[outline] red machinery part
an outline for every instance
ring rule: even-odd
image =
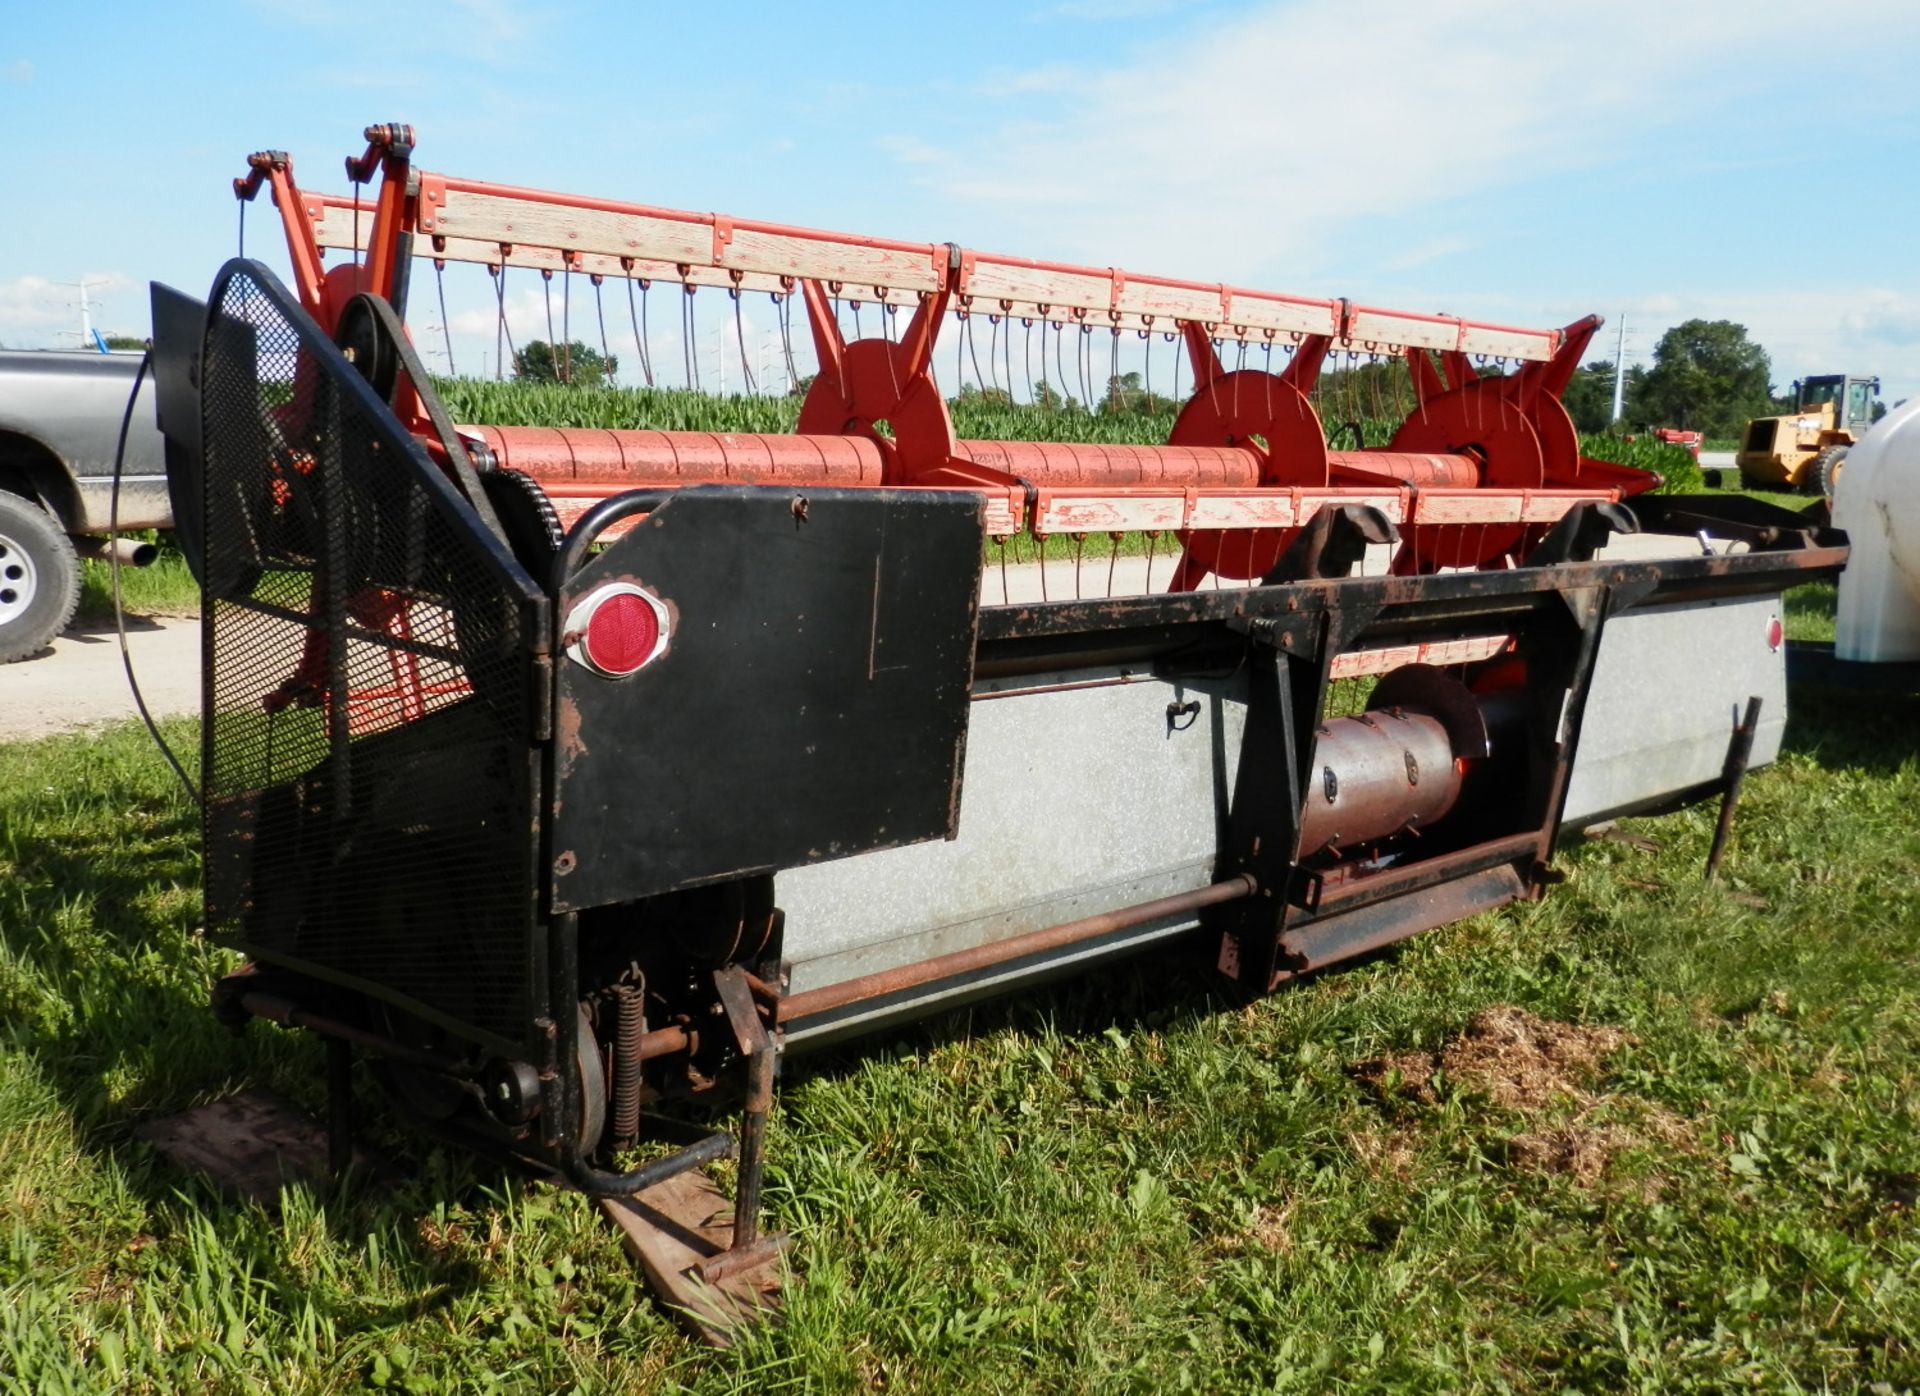
[[[570,483],[595,485],[594,498],[614,489],[704,481],[817,486],[903,484],[911,481],[888,477],[886,444],[861,436],[702,433],[582,428],[500,427],[473,424],[460,429],[483,440],[499,466],[532,474],[554,495],[568,497]],[[1283,482],[1260,480],[1262,457],[1253,449],[1229,446],[1152,446],[959,440],[953,460],[983,466],[1036,485],[1098,487],[1165,486],[1251,490]],[[1432,488],[1475,488],[1481,484],[1479,462],[1473,456],[1385,450],[1322,453],[1336,472],[1388,477],[1394,482]]]
[[[1264,577],[1312,510],[1339,501],[1391,506],[1404,534],[1395,572],[1511,565],[1561,512],[1582,500],[1616,500],[1659,483],[1652,474],[1580,458],[1578,436],[1559,399],[1600,320],[1545,331],[983,253],[948,244],[888,240],[472,181],[411,169],[412,128],[373,126],[349,177],[382,184],[364,230],[351,200],[300,193],[283,152],[257,154],[235,191],[245,198],[268,184],[284,221],[302,302],[331,331],[348,295],[363,289],[392,298],[405,233],[424,257],[487,264],[503,292],[508,267],[608,278],[802,298],[819,365],[792,435],[478,427],[499,464],[529,474],[566,507],[638,485],[732,483],[964,488],[986,493],[993,533],[1054,529],[1176,531],[1186,551],[1169,585]],[[957,440],[933,367],[935,340],[948,313],[1047,325],[1180,338],[1195,386],[1164,446]],[[1311,396],[1329,354],[1404,357],[1417,402],[1385,449],[1332,452]],[[836,300],[871,301],[890,313],[911,306],[904,330],[848,342],[833,308]],[[1218,349],[1227,343],[1287,356],[1281,372],[1224,369]],[[1264,507],[1251,497],[1192,508],[1202,491],[1293,492],[1291,507]],[[395,408],[423,440],[435,439],[417,391],[403,380]],[[319,256],[328,247],[366,249],[367,261],[323,271]],[[1184,504],[1141,503],[1141,491],[1182,492]],[[1519,362],[1511,373],[1484,370],[1488,357]],[[1453,495],[1431,510],[1418,497],[1437,489]],[[1049,509],[1048,491],[1068,491],[1064,509]],[[1300,490],[1352,493],[1303,501]]]

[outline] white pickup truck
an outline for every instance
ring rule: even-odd
[[[140,362],[139,355],[60,351],[0,351],[0,664],[26,658],[44,649],[70,622],[80,595],[80,555],[105,552],[118,434]],[[155,425],[152,378],[148,376],[129,424],[117,520],[122,529],[169,528],[172,524],[162,440]]]

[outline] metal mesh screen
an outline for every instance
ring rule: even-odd
[[[495,546],[444,478],[267,270],[238,262],[221,279],[210,311],[202,374],[206,525],[204,606],[206,903],[209,929],[262,959],[309,970],[478,1039],[519,1046],[533,1016],[536,800],[530,651],[542,623],[542,596]]]

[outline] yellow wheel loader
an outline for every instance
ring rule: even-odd
[[[1830,498],[1847,452],[1871,422],[1873,403],[1881,387],[1879,378],[1847,375],[1824,375],[1796,381],[1796,413],[1749,420],[1735,461],[1743,484],[1750,488],[1818,491]]]

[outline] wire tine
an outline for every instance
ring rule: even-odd
[[[504,378],[504,351],[502,342],[505,321],[504,302],[504,267],[497,267],[490,263],[486,266],[490,276],[495,282],[498,308],[496,326],[496,381]]]
[[[570,304],[570,294],[572,271],[570,265],[563,273],[562,355],[563,371],[563,381],[571,385],[573,381],[571,367]]]
[[[798,389],[798,376],[793,355],[791,335],[791,314],[792,292],[774,295],[782,342],[783,359],[787,375],[789,394]]]
[[[549,350],[553,350],[556,337],[554,331],[551,301],[551,287],[552,273],[550,269],[542,269],[543,291]],[[557,358],[554,363],[557,369]]]
[[[1027,403],[1032,404],[1036,399],[1032,368],[1032,344],[1033,318],[1024,316],[1021,317],[1023,329],[1023,356],[1026,385],[1028,394]]]
[[[1082,596],[1081,571],[1085,539],[1085,534],[1073,534],[1075,548],[1074,565],[1074,595],[1076,600],[1080,600]]]
[[[444,274],[445,264],[443,259],[435,258],[434,264],[442,331],[448,365],[449,376],[458,376],[455,366],[444,292]]]
[[[742,377],[749,395],[757,395],[758,391],[752,372],[744,337],[744,329],[742,299],[739,289],[735,286],[730,292],[733,302],[737,345],[741,359]]]
[[[1159,531],[1149,529],[1146,534],[1148,542],[1145,589],[1145,593],[1151,595],[1153,591],[1152,584],[1152,572],[1159,535]]]
[[[1005,536],[1000,536],[995,539],[998,556],[1000,577],[1002,582],[1003,604],[1011,605],[1007,558],[1008,541]]]
[[[644,318],[645,282],[642,283],[642,308],[636,311],[634,291],[634,278],[628,276],[625,280],[630,313],[630,322],[635,337],[636,347],[646,386],[650,388],[654,386],[649,353],[643,329]]]
[[[506,310],[505,285],[507,267],[502,262],[497,289],[499,301],[499,328],[501,337],[504,337],[507,354],[518,372],[519,355],[513,340]]]
[[[614,361],[607,338],[604,320],[603,295],[603,277],[599,274],[594,274],[589,278],[593,288],[599,333],[602,345],[604,371],[609,381],[614,371]]]
[[[1010,403],[1014,400],[1011,352],[1012,317],[1009,313],[1006,318],[1006,325],[1002,340],[1002,346],[1007,394]]]
[[[1087,409],[1090,414],[1096,410],[1095,373],[1092,362],[1091,336],[1092,327],[1083,321],[1080,325],[1080,335],[1077,344],[1077,364],[1081,376]]]
[[[698,392],[700,386],[697,358],[697,323],[694,299],[696,288],[690,283],[683,283],[683,347],[687,377],[687,387]]]

